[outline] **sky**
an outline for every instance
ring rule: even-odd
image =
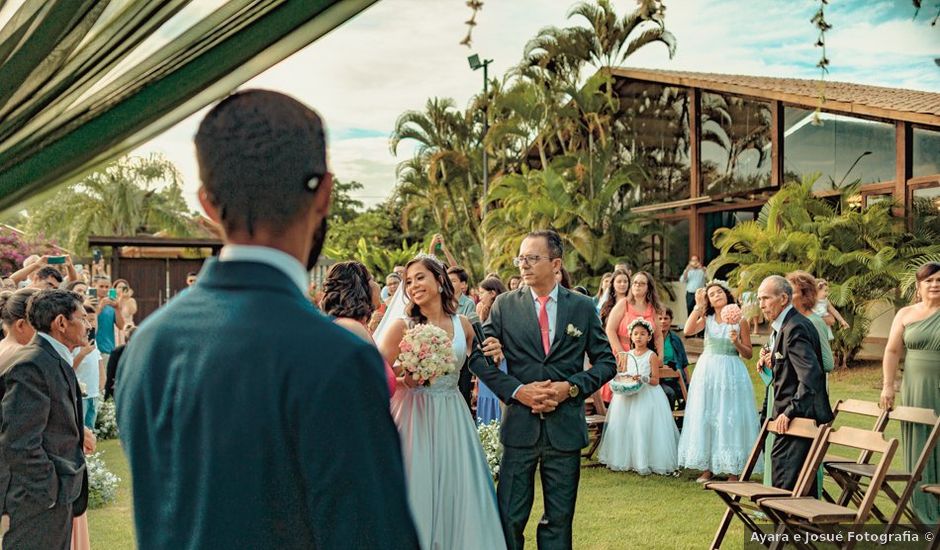
[[[411,157],[413,146],[407,142],[400,145],[397,157],[389,151],[389,137],[399,115],[408,110],[421,110],[430,97],[451,97],[462,109],[482,87],[482,73],[468,68],[467,56],[474,53],[491,60],[490,77],[500,77],[521,59],[525,44],[543,27],[573,25],[566,16],[574,2],[567,0],[487,0],[477,18],[471,50],[461,45],[470,13],[463,0],[381,0],[362,13],[242,86],[277,90],[293,96],[317,110],[327,122],[331,170],[343,181],[357,180],[365,187],[354,196],[370,206],[384,200],[394,189],[396,164]],[[664,46],[652,43],[632,56],[625,65],[636,67],[797,78],[819,78],[819,49],[813,46],[817,33],[810,21],[819,3],[811,0],[666,0],[665,27],[677,37],[676,56],[670,60]],[[933,60],[940,57],[940,29],[929,26],[935,9],[929,1],[915,20],[911,0],[839,0],[828,4],[826,18],[833,27],[826,38],[831,80],[940,92],[940,67]],[[183,172],[185,199],[196,211],[199,180],[192,140],[205,108],[140,147],[133,154],[162,153]],[[221,0],[197,0],[177,24],[210,12]],[[620,15],[636,7],[635,0],[611,0]]]

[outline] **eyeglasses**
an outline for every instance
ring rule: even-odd
[[[513,258],[513,266],[519,267],[524,264],[532,266],[542,260],[549,260],[554,259],[550,256],[532,255],[524,255]]]

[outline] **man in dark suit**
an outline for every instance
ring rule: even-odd
[[[72,365],[71,349],[87,345],[89,327],[81,296],[66,290],[43,290],[31,297],[27,306],[27,320],[38,331],[34,338],[14,356],[10,370],[0,380],[2,403],[0,410],[0,511],[10,515],[10,528],[3,540],[3,548],[26,549],[69,549],[73,517],[81,515],[87,507],[88,480],[82,444],[84,435],[81,393]]]
[[[322,247],[333,179],[327,170],[324,130],[318,115],[292,98],[270,91],[250,90],[232,95],[213,108],[202,122],[195,139],[202,183],[198,198],[209,216],[223,227],[225,245],[218,258],[207,261],[195,285],[143,322],[123,355],[116,383],[117,421],[132,473],[137,542],[140,549],[219,548],[333,548],[411,549],[419,547],[407,501],[399,438],[389,411],[389,392],[381,359],[376,349],[317,312],[305,295],[311,269]]]
[[[771,276],[764,280],[758,289],[758,299],[763,316],[771,323],[772,331],[769,350],[762,350],[757,367],[770,366],[773,374],[774,401],[772,408],[774,420],[780,430],[786,430],[791,419],[798,417],[813,419],[820,425],[833,421],[833,415],[829,400],[821,358],[821,349],[817,331],[811,321],[797,311],[792,305],[793,288],[783,276]],[[773,487],[793,489],[812,443],[808,439],[783,435],[776,437],[771,454]],[[767,409],[765,401],[763,412]]]
[[[524,544],[523,532],[533,505],[535,470],[540,466],[545,512],[536,530],[539,549],[571,548],[573,519],[580,473],[580,451],[588,442],[583,403],[586,396],[590,396],[615,375],[615,360],[591,299],[563,288],[555,282],[555,272],[560,270],[563,251],[561,239],[555,231],[538,231],[529,234],[522,242],[519,255],[513,262],[519,267],[525,286],[497,297],[484,328],[486,336],[500,340],[507,362],[507,373],[477,360],[473,361],[474,373],[508,406],[502,423],[501,440],[504,446],[497,496],[505,536],[509,549],[521,549]],[[583,369],[585,353],[593,365],[588,371]]]

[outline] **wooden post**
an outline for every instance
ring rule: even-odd
[[[907,216],[908,205],[906,183],[912,176],[912,129],[909,122],[901,121],[896,121],[896,172],[893,193],[893,198],[900,206],[893,211],[895,216]]]
[[[704,187],[702,179],[701,162],[701,90],[697,88],[689,88],[691,98],[689,112],[690,160],[690,198],[696,198],[704,195]],[[692,205],[690,219],[689,257],[696,254],[704,263],[705,239],[709,237],[704,234],[704,215],[698,213],[699,205]]]
[[[702,196],[703,192],[703,187],[701,167],[701,90],[697,88],[691,88],[689,91],[691,98],[689,112],[690,162],[690,198],[696,198]]]
[[[772,187],[780,188],[784,183],[784,116],[784,111],[782,103],[778,100],[773,100],[771,107],[771,137],[772,141],[771,154],[771,165],[770,182]]]

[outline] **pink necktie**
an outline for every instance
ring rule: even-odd
[[[540,305],[538,320],[540,328],[543,347],[546,357],[549,353],[550,349],[550,330],[547,309],[547,303],[551,297],[549,296],[537,297]]]

